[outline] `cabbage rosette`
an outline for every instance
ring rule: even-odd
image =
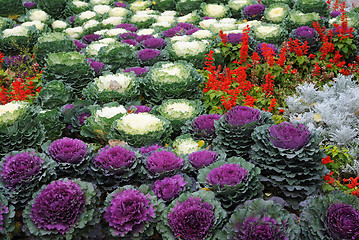
[[[54,140],[59,138],[62,136],[65,125],[60,121],[60,117],[61,115],[60,111],[56,109],[50,110],[46,109],[48,110],[43,110],[39,112],[38,116],[39,122],[43,125],[45,130],[44,133],[45,137],[45,141],[48,140]]]
[[[262,42],[280,45],[288,37],[288,33],[286,29],[284,29],[281,25],[277,24],[269,24],[264,23],[266,24],[260,24],[256,26],[254,26],[251,30],[251,34],[256,41],[257,39],[257,42]]]
[[[181,0],[176,2],[176,11],[185,15],[186,15],[190,14],[199,9],[200,9],[202,2],[203,1],[197,0]]]
[[[1,138],[0,146],[1,144],[0,157],[12,151],[21,150],[28,148],[35,148],[41,145],[44,138],[44,126],[38,121],[38,117],[39,109],[31,106],[27,102],[21,101],[13,101],[4,105],[0,105],[0,140]]]
[[[248,6],[253,4],[253,0],[229,0],[228,2],[228,6],[230,10],[232,13],[232,17],[238,18],[238,19],[242,18],[243,14],[243,12],[244,8]]]
[[[357,239],[359,236],[358,230],[359,210],[359,201],[357,197],[352,195],[348,195],[338,191],[339,192],[332,192],[327,195],[313,196],[301,203],[302,211],[300,216],[301,232],[301,237],[304,239],[314,240],[315,239],[326,240],[343,239],[347,240],[352,239]]]
[[[177,61],[172,63],[166,62],[159,62],[154,65],[150,71],[143,80],[141,90],[146,102],[155,103],[157,104],[166,99],[174,99],[178,98],[189,99],[195,99],[200,98],[202,94],[199,85],[204,82],[204,78],[197,71],[192,65],[184,61]]]
[[[175,99],[168,99],[170,100],[165,100],[159,105],[154,107],[151,112],[152,113],[159,115],[170,121],[173,129],[177,132],[180,132],[180,129],[184,124],[187,120],[190,120],[200,115],[204,111],[204,107],[202,106],[202,102],[199,100]]]
[[[97,207],[99,203],[99,192],[92,183],[81,181],[78,179],[69,179],[65,178],[54,181],[47,185],[43,185],[40,190],[33,194],[33,198],[28,204],[23,212],[24,229],[25,233],[33,238],[38,238],[46,240],[57,239],[55,240],[80,238],[89,239],[100,239],[90,234],[95,234],[92,230],[100,222],[100,212]]]
[[[200,169],[198,171],[197,181],[204,187],[209,189],[214,192],[216,196],[222,203],[222,207],[228,210],[233,210],[239,203],[243,203],[247,200],[262,196],[263,186],[259,180],[260,169],[253,164],[246,161],[242,158],[238,157],[233,157],[228,159],[215,162],[208,166]]]
[[[271,5],[265,9],[264,16],[265,19],[272,23],[280,24],[286,17],[289,14],[290,8],[287,4],[281,3],[280,3],[271,4]]]
[[[169,122],[165,119],[159,116],[154,115],[149,113],[139,113],[137,114],[127,114],[123,116],[119,119],[115,121],[112,126],[111,139],[117,140],[121,140],[126,142],[130,145],[134,147],[139,147],[147,145],[151,145],[157,143],[165,143],[168,139],[172,132],[172,128]]]
[[[136,177],[139,166],[141,155],[138,150],[132,148],[127,145],[123,146],[112,146],[107,145],[99,150],[97,154],[93,156],[89,168],[90,174],[101,189],[106,192],[115,190],[120,185],[126,184],[131,182],[132,183],[137,181]]]
[[[129,185],[127,185],[112,192],[106,197],[104,219],[109,228],[108,235],[109,235],[115,238],[142,240],[149,239],[154,233],[155,227],[158,222],[164,207],[164,206],[161,200],[157,199],[152,190],[146,185],[141,185],[140,187],[136,187]]]
[[[11,203],[21,208],[31,199],[33,193],[38,190],[41,185],[46,184],[56,177],[55,169],[56,167],[56,163],[44,154],[37,152],[33,149],[27,149],[19,152],[15,151],[9,153],[4,156],[0,162],[0,187],[7,198]]]
[[[170,203],[164,210],[161,217],[161,221],[157,225],[157,230],[161,233],[163,240],[174,240],[180,238],[184,240],[199,240],[220,239],[224,239],[221,234],[221,230],[228,214],[226,212],[222,207],[219,201],[215,197],[214,193],[210,191],[201,190],[193,193],[184,193]]]
[[[229,7],[222,4],[212,4],[202,3],[200,7],[201,7],[202,11],[202,15],[205,16],[209,17],[218,18],[230,17],[231,15],[231,13]]]
[[[94,77],[94,73],[88,62],[86,61],[85,56],[77,52],[69,52],[65,53],[61,52],[59,53],[49,53],[46,61],[47,63],[47,68],[45,68],[43,75],[43,83],[49,82],[53,80],[63,81],[67,85],[73,88],[74,92],[80,92]]]
[[[315,12],[304,13],[298,10],[290,10],[289,14],[285,20],[284,19],[283,26],[284,26],[290,31],[299,27],[303,26],[307,26],[312,27],[313,25],[313,21],[318,22],[321,26],[325,24],[325,19],[320,18],[319,14]]]
[[[319,0],[297,0],[299,1],[295,1],[294,8],[304,13],[308,13],[315,12],[319,13],[322,16],[326,16],[329,14],[327,2]]]
[[[236,240],[258,239],[289,240],[294,240],[299,239],[300,231],[297,218],[294,214],[289,213],[281,204],[271,200],[265,200],[258,198],[258,199],[246,201],[244,204],[240,205],[235,209],[224,230],[227,234],[227,239]]]
[[[16,27],[5,29],[1,32],[0,33],[0,47],[2,52],[6,55],[15,55],[20,54],[20,52],[19,45],[23,48],[28,48],[32,49],[36,42],[39,36],[39,30],[34,26],[16,26]]]
[[[218,120],[214,122],[216,137],[213,141],[213,146],[215,150],[218,149],[224,151],[228,157],[237,156],[242,158],[247,159],[253,141],[250,136],[256,127],[264,124],[272,122],[271,118],[271,114],[267,112],[245,106],[235,106]]]
[[[86,118],[85,124],[81,126],[81,136],[92,139],[93,141],[103,143],[107,142],[109,140],[109,136],[113,122],[121,117],[125,114],[127,114],[127,111],[125,107],[116,102],[105,104],[102,106],[96,105],[88,106],[91,113],[91,117]]]
[[[183,135],[177,136],[172,143],[172,146],[176,154],[182,156],[187,155],[200,150],[203,146],[204,149],[204,145],[202,143],[201,145],[201,141],[197,141],[189,134],[185,134]]]
[[[72,88],[66,85],[61,81],[54,80],[49,82],[42,86],[41,90],[35,99],[35,103],[41,107],[43,109],[50,109],[59,108],[66,104],[71,102],[74,100],[74,96]]]
[[[290,203],[293,208],[298,208],[299,202],[304,200],[309,196],[320,192],[323,181],[323,177],[326,172],[326,168],[321,163],[321,159],[325,156],[319,146],[321,138],[317,133],[309,131],[305,125],[284,122],[277,125],[267,125],[259,126],[252,132],[252,138],[254,142],[251,148],[250,160],[256,165],[261,168],[261,182],[267,186],[272,186],[278,188],[277,193],[284,196],[286,201]]]
[[[93,82],[89,83],[83,91],[83,96],[87,99],[94,101],[97,101],[101,103],[107,103],[115,101],[122,104],[125,104],[132,101],[138,100],[140,94],[139,91],[139,80],[133,72],[123,73],[109,74],[98,77]]]

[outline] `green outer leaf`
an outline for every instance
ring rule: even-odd
[[[270,200],[266,201],[258,198],[253,200],[247,201],[243,204],[238,206],[235,210],[225,228],[225,232],[227,233],[227,239],[233,239],[239,234],[238,229],[238,223],[242,223],[246,218],[253,217],[263,218],[264,217],[269,217],[275,220],[279,227],[281,232],[290,240],[295,240],[299,239],[300,230],[298,222],[295,215],[290,213],[286,210],[281,205]]]
[[[301,238],[311,240],[334,240],[334,238],[330,236],[329,232],[327,230],[327,211],[331,204],[339,203],[343,203],[351,206],[359,212],[359,199],[355,196],[351,195],[347,195],[341,192],[331,192],[330,194],[326,195],[317,196],[311,197],[301,204],[302,210],[300,217],[301,230]]]
[[[11,238],[7,235],[15,230],[15,207],[12,205],[10,203],[7,198],[4,195],[0,194],[0,204],[3,205],[8,208],[8,213],[5,215],[1,215],[3,216],[2,223],[1,225],[3,229],[0,232],[0,237],[5,238],[4,240],[10,239]]]
[[[48,109],[59,108],[68,103],[69,103],[74,100],[74,96],[73,91],[71,87],[67,86],[61,81],[53,80],[55,81],[51,81],[46,84],[42,86],[42,88],[40,92],[35,99],[35,103],[40,106],[44,109]]]

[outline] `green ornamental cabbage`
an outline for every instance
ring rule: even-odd
[[[214,124],[217,137],[214,139],[213,144],[214,149],[222,150],[230,157],[235,156],[242,157],[245,159],[247,159],[253,141],[250,136],[256,127],[264,124],[272,122],[270,113],[253,108],[248,107],[244,106],[236,106],[229,111],[218,120]]]
[[[299,202],[304,200],[308,197],[319,192],[322,184],[326,169],[321,163],[321,159],[325,156],[319,145],[321,138],[314,132],[309,132],[306,126],[300,124],[284,123],[277,125],[268,125],[258,126],[252,133],[253,144],[251,150],[250,158],[255,165],[261,168],[261,180],[263,184],[277,188],[276,193],[286,199],[294,209],[297,209]]]
[[[82,93],[85,99],[96,101],[103,103],[107,103],[111,102],[116,101],[122,104],[125,104],[129,102],[138,100],[140,95],[139,88],[139,80],[133,72],[126,73],[122,72],[119,73],[103,75],[95,79],[94,82],[89,83],[86,88],[84,88]]]
[[[35,103],[39,106],[44,109],[48,109],[59,108],[64,105],[73,101],[74,100],[74,96],[72,88],[66,85],[61,81],[54,80],[49,82],[43,86],[40,92],[35,99]]]
[[[295,2],[291,0],[262,0],[261,3],[265,5],[267,6],[265,7],[268,7],[273,4],[281,3],[286,4],[291,8],[292,8]]]
[[[96,142],[104,143],[108,142],[111,129],[113,122],[123,116],[127,111],[125,107],[116,102],[111,102],[113,103],[104,104],[104,106],[102,107],[98,105],[88,106],[91,113],[91,116],[86,119],[85,123],[81,127],[81,136],[91,139]]]
[[[86,61],[85,56],[77,52],[69,52],[65,53],[62,52],[58,53],[49,53],[46,61],[47,65],[43,73],[43,82],[46,83],[55,80],[63,81],[66,85],[71,87],[75,90],[73,91],[79,93],[94,77],[94,72],[89,63]]]
[[[39,120],[44,127],[45,129],[45,140],[53,140],[57,139],[62,136],[63,131],[65,127],[65,125],[60,121],[60,117],[61,113],[58,109],[51,109],[53,110],[46,109],[48,110],[44,110],[40,111],[38,116]]]
[[[175,132],[180,132],[182,127],[187,120],[191,120],[196,117],[203,113],[204,109],[200,100],[175,99],[168,99],[170,100],[165,100],[159,105],[154,107],[151,112],[155,114],[159,115],[165,118],[171,122],[172,127]]]
[[[299,239],[300,229],[298,225],[297,217],[284,209],[282,205],[271,200],[265,200],[258,198],[258,199],[246,201],[244,204],[238,206],[233,213],[224,230],[228,234],[226,239],[231,240],[266,239],[280,240],[279,239],[295,240]]]
[[[287,4],[281,3],[275,3],[277,4],[273,4],[266,8],[264,14],[264,18],[270,22],[274,23],[278,23],[278,24],[282,23],[282,22],[288,14],[290,10],[289,6]]]
[[[153,5],[152,8],[158,10],[162,12],[168,10],[174,10],[176,8],[176,4],[174,0],[156,0],[158,1],[153,1]]]
[[[325,20],[321,19],[319,14],[314,12],[306,13],[304,13],[298,10],[291,10],[289,14],[285,20],[283,24],[288,30],[292,30],[297,28],[301,26],[307,26],[312,27],[313,25],[313,21],[318,22],[322,25],[323,25],[324,21]]]
[[[287,30],[282,27],[281,25],[277,24],[259,24],[261,25],[254,26],[251,30],[251,34],[253,35],[254,39],[258,41],[258,42],[262,42],[281,45],[283,41],[287,39],[288,34]]]
[[[222,203],[222,207],[228,210],[233,210],[239,204],[262,195],[263,187],[259,180],[260,169],[253,164],[246,161],[242,158],[238,157],[233,157],[225,160],[218,161],[206,167],[199,169],[199,173],[196,180],[201,184],[202,187],[209,189],[214,192],[216,196]]]
[[[201,90],[199,86],[204,80],[203,76],[200,75],[194,67],[190,64],[184,61],[178,61],[173,63],[165,62],[159,62],[154,65],[150,71],[143,80],[141,90],[145,101],[151,103],[157,103],[157,104],[166,99],[174,99],[178,98],[189,99],[196,99],[201,97]]]
[[[64,33],[58,33],[54,32],[56,33],[45,33],[41,36],[39,37],[37,42],[34,47],[34,53],[36,57],[37,62],[42,66],[46,65],[45,58],[46,60],[48,54],[50,53],[61,52],[76,51],[76,47],[73,40],[66,34]]]
[[[23,49],[27,48],[32,49],[36,42],[38,38],[39,34],[39,30],[34,26],[30,26],[26,27],[22,26],[15,26],[17,27],[10,28],[3,30],[0,34],[0,44],[1,52],[5,54],[6,55],[15,55],[20,54]]]
[[[180,0],[176,2],[176,11],[184,15],[189,14],[194,11],[199,9],[203,1],[199,0]]]
[[[44,10],[44,11],[53,17],[59,19],[57,18],[66,17],[64,15],[66,6],[68,1],[66,0],[37,0],[38,5],[40,9]]]
[[[14,101],[0,106],[0,146],[1,144],[0,153],[0,157],[12,151],[25,149],[26,148],[35,148],[39,147],[44,139],[44,127],[38,120],[38,115],[39,109],[30,106],[27,102],[18,101]]]
[[[304,13],[308,13],[317,12],[321,16],[326,17],[329,13],[328,9],[328,5],[326,1],[318,0],[297,0],[294,5],[294,9],[296,9]]]
[[[302,210],[300,217],[300,222],[302,231],[301,234],[302,239],[315,240],[333,240],[340,239],[345,240],[354,239],[358,239],[359,235],[359,229],[358,225],[359,215],[359,200],[356,196],[344,194],[343,192],[332,192],[328,195],[324,195],[311,197],[301,204]]]
[[[23,13],[24,11],[22,0],[1,0],[0,3],[0,16],[4,17],[8,17],[10,15],[19,15]]]
[[[114,140],[121,140],[126,142],[130,145],[134,147],[141,147],[147,145],[151,145],[157,143],[166,143],[168,139],[172,132],[171,124],[165,119],[159,116],[147,113],[139,113],[137,114],[127,114],[123,116],[117,120],[113,122],[110,138]]]

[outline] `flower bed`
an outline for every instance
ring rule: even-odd
[[[357,239],[359,212],[359,131],[358,126],[359,98],[359,45],[358,34],[359,10],[336,1],[308,0],[286,1],[270,0],[256,1],[238,0],[220,1],[174,0],[143,1],[85,0],[40,0],[35,3],[26,1],[23,5],[18,1],[0,0],[0,62],[2,66],[0,74],[0,239],[192,239]]]

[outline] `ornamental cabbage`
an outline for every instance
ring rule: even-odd
[[[152,189],[158,198],[160,198],[166,201],[168,201],[179,196],[181,192],[185,189],[188,184],[183,176],[179,175],[175,175],[171,177],[166,177],[161,180],[156,180],[153,185]]]

